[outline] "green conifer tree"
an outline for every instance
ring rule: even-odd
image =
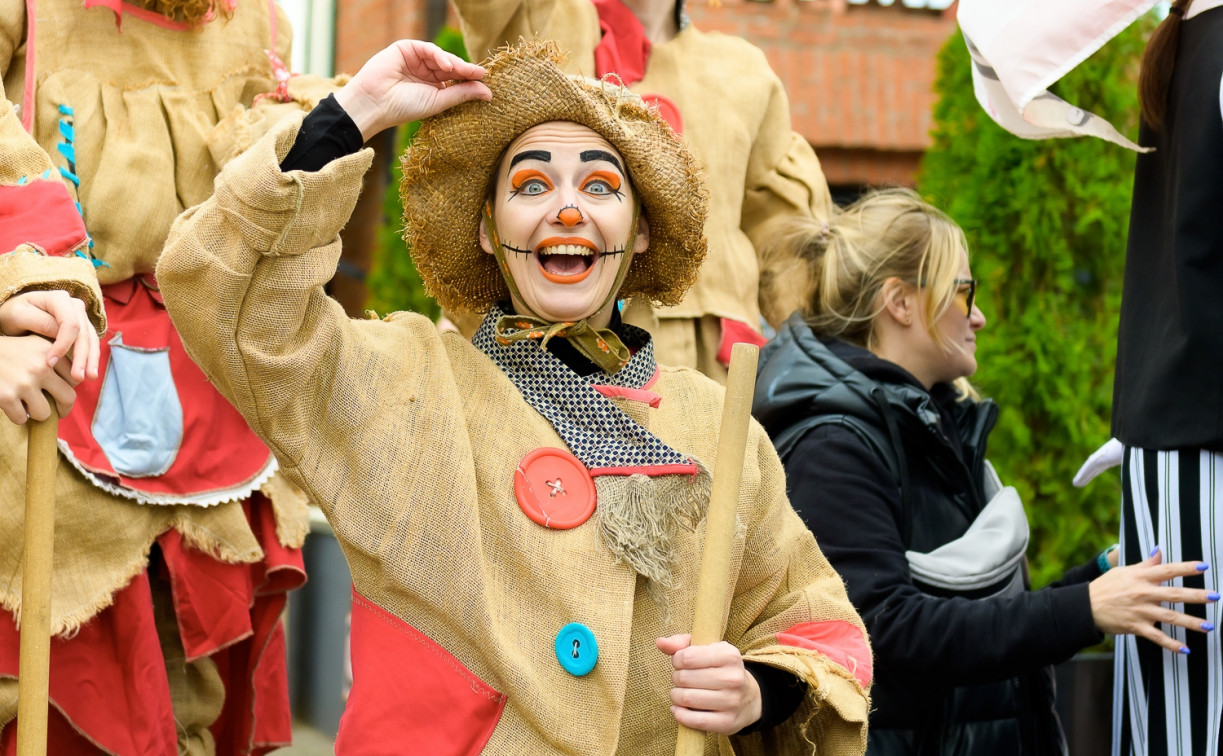
[[[1034,584],[1043,585],[1117,539],[1121,487],[1117,471],[1103,474],[1085,489],[1072,488],[1071,479],[1087,455],[1108,439],[1119,308],[1135,155],[1115,145],[1089,138],[1025,141],[996,126],[974,98],[969,57],[958,32],[940,52],[932,148],[924,155],[919,191],[963,226],[970,245],[973,274],[981,281],[978,300],[989,322],[978,340],[979,369],[973,380],[983,394],[998,401],[1002,413],[987,450],[1003,481],[1016,486],[1027,508],[1032,528],[1031,560]],[[1137,131],[1136,78],[1141,51],[1152,24],[1144,21],[1127,30],[1055,86],[1054,93],[1110,120],[1133,139]]]

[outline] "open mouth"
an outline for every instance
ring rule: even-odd
[[[601,255],[598,249],[588,240],[577,238],[550,238],[543,240],[534,253],[536,262],[545,278],[553,283],[572,284],[584,280],[593,270],[595,264]]]

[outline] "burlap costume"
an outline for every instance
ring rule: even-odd
[[[213,381],[276,452],[283,472],[322,505],[349,560],[356,594],[352,622],[353,686],[337,745],[338,754],[393,752],[405,743],[430,754],[672,754],[677,726],[669,711],[670,661],[654,647],[654,638],[681,631],[691,618],[704,527],[676,533],[674,585],[656,602],[644,579],[606,547],[594,519],[565,530],[543,527],[526,516],[514,497],[516,467],[532,450],[564,448],[567,442],[484,351],[455,334],[440,335],[427,318],[401,312],[383,320],[352,321],[321,291],[340,258],[339,232],[353,208],[371,151],[336,159],[317,172],[279,170],[297,136],[297,123],[288,121],[223,170],[213,198],[179,218],[157,269],[166,300],[186,344]],[[750,660],[787,669],[810,686],[798,711],[780,727],[741,738],[708,737],[706,753],[815,753],[862,753],[871,658],[863,629],[839,581],[786,501],[781,467],[763,431],[753,425],[746,463],[725,636]],[[722,399],[720,387],[691,369],[661,368],[647,390],[612,393],[614,406],[671,447],[712,466]],[[585,623],[599,644],[597,665],[581,678],[562,668],[553,639],[570,622]],[[828,643],[805,646],[785,639],[818,627]],[[476,223],[453,218],[470,234]],[[467,126],[480,134],[478,115]]]
[[[261,752],[290,738],[279,615],[286,589],[302,582],[299,548],[306,534],[305,498],[269,469],[248,483],[219,493],[179,496],[184,505],[140,504],[122,484],[101,474],[87,479],[62,456],[58,476],[52,611],[52,674],[52,752],[211,753],[214,739],[226,753]],[[0,184],[17,204],[21,193],[50,180],[67,186],[92,243],[79,246],[99,267],[82,258],[70,263],[78,277],[45,282],[81,296],[80,278],[102,283],[108,310],[142,296],[157,310],[153,268],[172,220],[184,207],[207,197],[218,168],[284,113],[311,107],[328,87],[319,81],[291,80],[291,102],[268,99],[251,109],[255,96],[277,88],[265,47],[288,59],[289,28],[273,4],[243,1],[195,31],[129,4],[84,9],[78,0],[53,0],[28,3],[4,0],[0,14],[0,69],[8,98],[17,103],[38,145],[22,129],[7,98],[2,101]],[[25,428],[0,422],[0,604],[13,616],[0,619],[0,744],[12,736],[16,705],[16,631],[20,610]],[[48,261],[17,254],[0,258],[5,291],[32,287]],[[82,393],[98,392],[103,379],[80,386],[77,406],[62,425],[84,422]],[[211,437],[214,466],[226,465],[226,438]],[[159,555],[156,570],[146,570],[154,543]],[[103,296],[85,299],[100,308]]]
[[[688,24],[673,40],[652,47],[642,80],[629,87],[636,93],[665,95],[681,113],[684,139],[703,167],[711,201],[705,230],[710,250],[697,282],[679,305],[652,310],[641,298],[633,302],[625,318],[653,333],[660,364],[694,367],[721,381],[726,369],[717,361],[726,319],[760,331],[758,296],[760,268],[757,252],[774,235],[778,224],[795,217],[827,217],[831,203],[826,181],[812,147],[791,128],[788,100],[781,83],[758,48],[740,38],[719,33],[705,33]],[[591,0],[455,0],[466,45],[474,60],[481,60],[489,51],[522,38],[557,39],[570,56],[566,71],[597,76],[594,51],[600,40],[599,17]]]

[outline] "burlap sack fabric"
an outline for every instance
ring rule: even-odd
[[[559,435],[482,352],[455,335],[440,336],[428,319],[407,313],[380,320],[352,321],[322,291],[339,258],[338,230],[347,222],[371,158],[368,150],[335,161],[316,173],[280,172],[279,163],[295,140],[298,121],[285,122],[224,170],[213,197],[178,220],[157,269],[166,302],[192,356],[276,452],[284,473],[322,505],[348,557],[357,591],[426,635],[508,700],[484,752],[500,754],[668,754],[674,751],[675,723],[669,712],[670,663],[654,646],[654,637],[681,631],[690,619],[703,530],[677,537],[676,586],[667,596],[668,616],[646,594],[645,582],[604,547],[592,521],[570,530],[545,529],[526,518],[513,497],[513,475],[519,460],[538,447],[565,447]],[[778,645],[774,634],[799,622],[835,620],[864,632],[838,578],[786,502],[782,469],[765,434],[753,425],[745,471],[726,637],[750,659],[786,668],[810,684],[808,695],[796,716],[764,737],[708,738],[706,753],[815,753],[861,753],[869,698],[849,670],[812,651]],[[622,398],[617,405],[670,446],[711,464],[723,392],[695,371],[664,368],[652,389],[662,397],[658,408]],[[585,622],[599,640],[599,663],[587,677],[572,677],[557,662],[552,641],[563,624]],[[474,217],[461,231],[474,236]]]
[[[267,100],[250,109],[254,93],[275,89],[264,47],[274,37],[278,54],[288,59],[289,27],[273,3],[237,2],[233,15],[192,31],[170,29],[125,14],[121,33],[116,31],[116,15],[104,6],[86,10],[76,0],[0,1],[0,69],[7,99],[25,103],[24,116],[33,113],[38,148],[16,122],[6,99],[0,117],[0,181],[8,183],[49,172],[58,181],[60,167],[71,166],[63,181],[79,202],[94,245],[90,252],[107,264],[96,269],[86,260],[50,260],[27,253],[0,256],[0,297],[31,288],[59,288],[86,299],[100,328],[102,300],[98,286],[152,271],[171,223],[184,206],[207,198],[220,165],[251,143],[285,113],[312,106],[333,87],[318,80],[293,79],[289,104]],[[206,509],[189,506],[143,506],[93,487],[61,457],[56,480],[55,554],[52,596],[52,633],[67,637],[114,602],[115,594],[145,569],[153,542],[170,529],[180,532],[186,545],[223,562],[255,564],[265,557],[240,502],[232,501]],[[0,431],[0,606],[19,622],[25,469],[26,429],[3,420]],[[278,477],[260,489],[272,500],[279,544],[296,549],[303,543],[308,524],[305,497]],[[16,715],[16,680],[0,679],[0,728]]]
[[[660,93],[672,100],[684,118],[683,139],[699,162],[711,198],[705,228],[709,252],[695,284],[677,306],[652,310],[639,298],[626,313],[626,320],[652,331],[661,363],[701,367],[716,376],[712,355],[717,353],[720,331],[690,322],[703,316],[724,317],[758,327],[760,315],[757,299],[761,271],[757,253],[774,235],[778,227],[794,217],[828,217],[832,204],[822,169],[810,145],[792,130],[789,106],[781,81],[769,66],[763,52],[741,38],[688,26],[670,41],[652,46],[644,78],[630,87],[635,93]],[[569,73],[594,75],[594,49],[602,37],[594,4],[588,0],[456,0],[465,42],[474,60],[522,37],[558,40],[568,57],[562,67]]]
[[[638,296],[663,304],[677,304],[694,280],[707,251],[702,231],[707,200],[695,161],[686,150],[676,149],[678,139],[668,126],[639,99],[619,86],[615,79],[604,82],[567,76],[557,67],[564,60],[557,44],[528,42],[500,52],[486,63],[486,82],[495,93],[492,102],[471,101],[425,121],[403,160],[402,193],[405,211],[405,237],[427,289],[443,307],[483,313],[496,301],[509,300],[509,291],[493,256],[484,252],[477,239],[482,209],[490,193],[489,178],[507,146],[529,126],[549,121],[568,121],[585,125],[607,139],[621,155],[650,225],[650,248],[634,257],[619,296]],[[524,96],[540,90],[550,93],[547,98]]]
[[[102,6],[84,10],[78,0],[38,0],[35,22],[29,26],[25,0],[0,0],[0,67],[7,97],[17,104],[27,100],[28,33],[34,34],[34,138],[51,155],[63,141],[60,105],[72,108],[73,143],[80,186],[66,181],[81,205],[96,254],[108,264],[97,271],[103,285],[151,272],[173,219],[185,208],[204,200],[212,192],[212,180],[221,165],[287,112],[311,108],[334,87],[315,77],[296,77],[290,82],[291,104],[265,100],[257,108],[247,109],[256,94],[276,89],[264,49],[272,38],[278,55],[287,61],[292,35],[282,11],[264,2],[237,2],[231,19],[218,19],[193,32],[167,28],[125,16],[121,34],[115,33],[116,15]],[[195,35],[195,44],[181,44],[183,34]]]

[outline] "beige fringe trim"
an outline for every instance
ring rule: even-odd
[[[647,580],[647,591],[660,607],[666,608],[665,593],[677,586],[674,576],[675,540],[678,526],[692,532],[705,516],[711,492],[711,475],[703,464],[698,461],[698,472],[695,476],[667,475],[654,477],[638,474],[626,476],[604,475],[595,478],[598,504],[597,512],[600,531],[605,544],[615,555]]]

